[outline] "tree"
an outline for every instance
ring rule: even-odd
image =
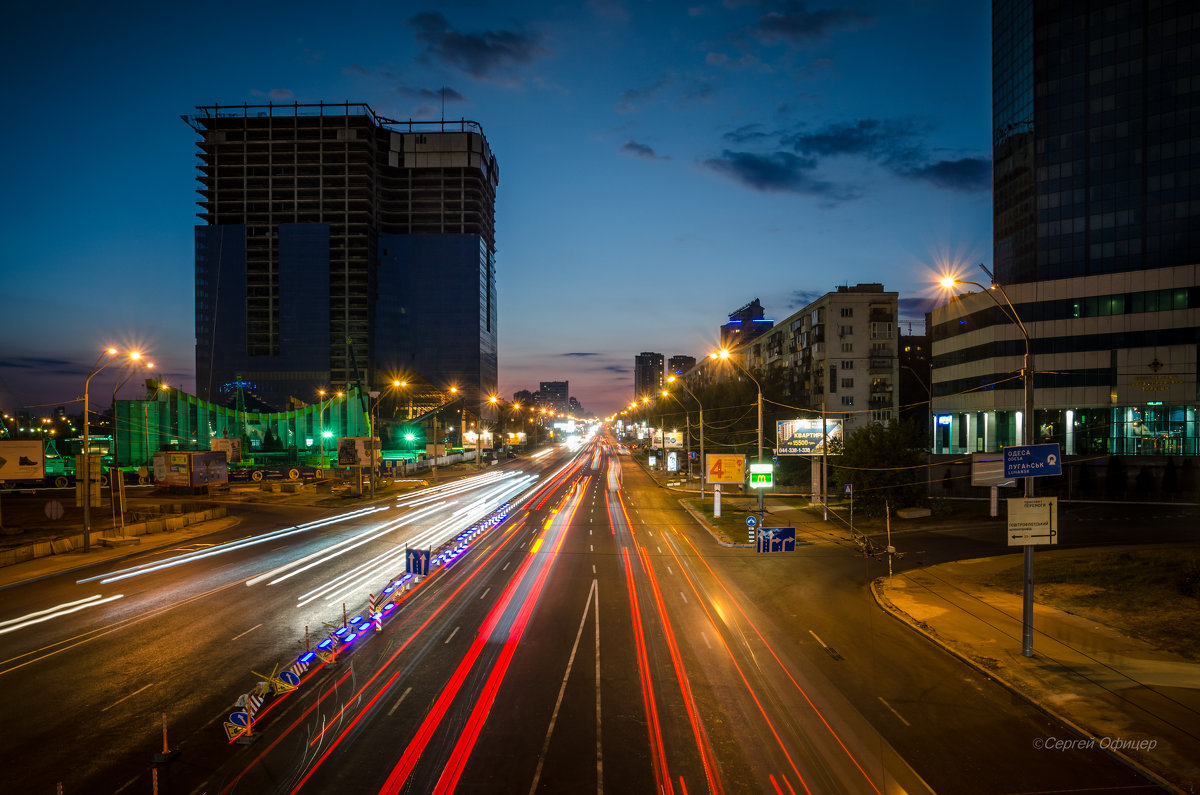
[[[887,502],[894,508],[924,505],[927,499],[921,434],[913,422],[892,422],[885,425],[874,423],[859,428],[845,436],[839,454],[831,457],[831,479],[853,484],[855,509],[864,511],[867,516],[882,516]]]

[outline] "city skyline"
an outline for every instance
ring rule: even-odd
[[[901,294],[901,318],[917,322],[937,264],[991,261],[989,25],[987,9],[924,1],[834,9],[793,3],[699,3],[662,6],[596,1],[582,6],[431,6],[381,20],[351,13],[315,22],[318,6],[261,5],[228,30],[218,14],[192,18],[182,10],[154,7],[103,11],[81,5],[55,20],[20,9],[6,58],[22,109],[5,138],[21,159],[10,163],[2,213],[10,227],[4,261],[9,298],[0,323],[0,404],[13,408],[64,405],[78,398],[98,345],[145,348],[164,381],[194,391],[194,135],[179,118],[200,103],[363,101],[391,119],[467,118],[483,125],[502,170],[496,205],[501,396],[546,379],[569,380],[579,401],[599,415],[620,407],[632,390],[632,356],[645,349],[702,357],[716,344],[718,327],[736,307],[758,296],[770,316],[783,317],[840,284],[877,281]]]

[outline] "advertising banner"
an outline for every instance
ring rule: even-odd
[[[189,485],[198,486],[213,483],[228,482],[228,463],[226,459],[226,451],[194,452],[189,454],[191,468]]]
[[[802,420],[777,421],[777,455],[820,455],[826,451],[825,439],[823,439],[823,420],[806,419]],[[825,435],[829,443],[839,441],[842,433],[842,421],[826,419],[824,423]]]
[[[0,441],[0,481],[27,480],[36,480],[44,477],[44,450],[41,440],[14,440],[10,441]]]
[[[706,479],[709,484],[742,484],[745,479],[745,455],[707,454],[705,465]]]
[[[367,466],[372,466],[372,450],[374,446],[370,437],[343,437],[338,439],[337,457],[338,467]],[[376,448],[374,457],[378,458],[378,452]]]
[[[226,458],[226,463],[236,463],[242,461],[242,439],[236,438],[214,438],[210,440],[210,451],[224,451]]]

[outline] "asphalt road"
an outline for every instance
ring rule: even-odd
[[[5,792],[50,792],[62,780],[65,792],[148,792],[153,766],[162,792],[803,792],[1037,792],[1154,791],[1144,778],[1097,750],[1041,751],[1035,740],[1074,734],[877,609],[866,586],[887,569],[830,534],[784,556],[718,547],[665,490],[605,444],[495,468],[538,476],[507,492],[501,480],[476,483],[475,490],[380,502],[373,513],[345,516],[249,513],[232,532],[199,539],[192,550],[167,550],[6,590],[0,615],[0,717],[9,728],[5,755],[22,761],[20,777],[6,776]],[[303,651],[305,625],[313,645],[344,619],[364,613],[366,598],[403,569],[403,547],[442,526],[441,534],[461,532],[506,500],[514,502],[505,519],[473,539],[468,550],[396,600],[380,631],[363,633],[327,663],[313,661],[295,692],[269,698],[255,717],[252,742],[228,743],[223,727],[238,695]],[[983,527],[905,538],[905,566],[993,545]],[[76,602],[74,612],[19,628],[39,611]],[[173,760],[154,764],[166,714]]]

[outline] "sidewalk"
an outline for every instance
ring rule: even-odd
[[[937,565],[876,580],[871,587],[876,600],[885,610],[1091,740],[1176,791],[1193,792],[1200,788],[1200,664],[1155,648],[1088,619],[1034,602],[1033,658],[1022,656],[1022,597],[978,584],[979,577],[1013,565],[1011,557],[978,559]],[[1044,742],[1049,754],[1078,738],[1031,738],[1031,742]]]
[[[36,580],[100,563],[104,563],[147,552],[180,545],[199,537],[225,530],[240,523],[240,518],[227,516],[222,518],[189,525],[177,530],[172,530],[139,536],[140,543],[117,547],[93,545],[88,553],[78,550],[41,557],[0,568],[0,590],[22,583]]]

